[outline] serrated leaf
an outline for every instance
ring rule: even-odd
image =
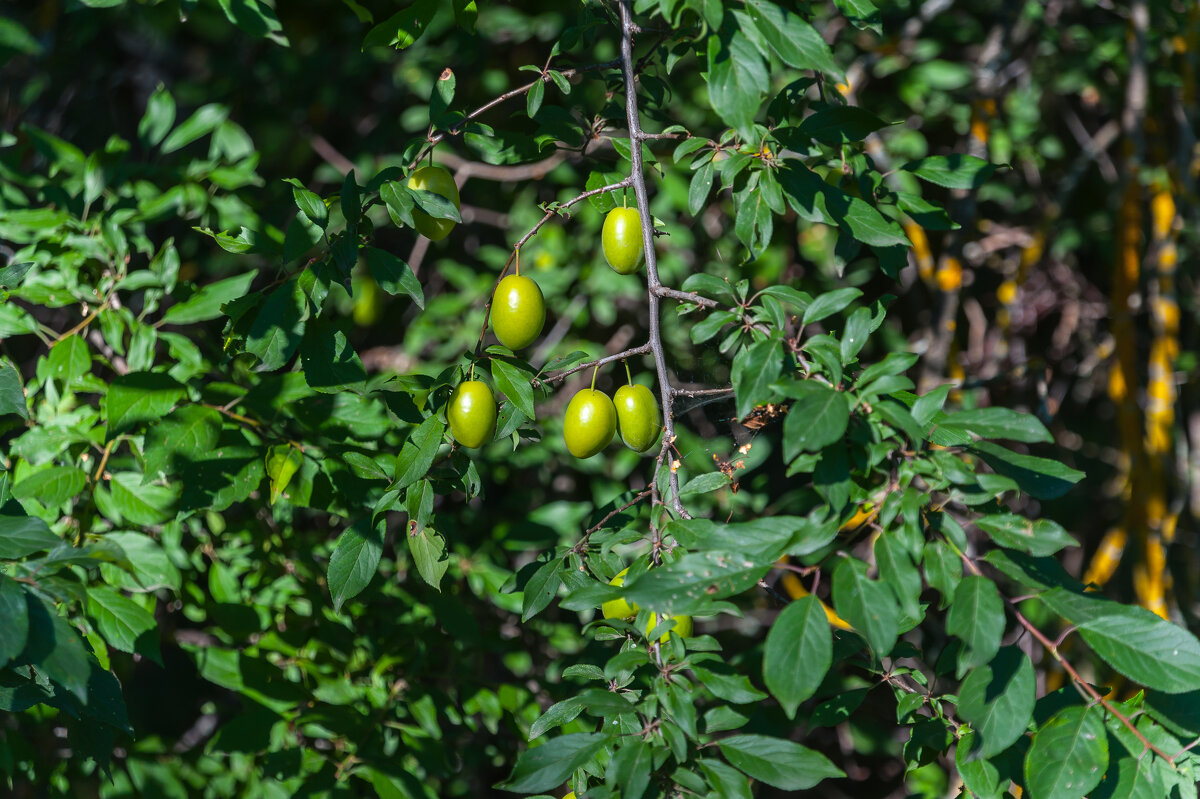
[[[407,540],[410,553],[421,577],[431,586],[440,591],[440,581],[448,569],[449,561],[443,536],[427,525],[416,533],[407,535]]]
[[[367,586],[377,571],[383,548],[383,523],[373,524],[366,520],[361,520],[341,533],[330,560],[327,572],[327,580],[335,611],[339,611],[345,600],[357,595]]]
[[[1082,638],[1099,657],[1126,677],[1147,687],[1169,693],[1182,693],[1200,689],[1200,641],[1188,631],[1142,608],[1120,604],[1092,595],[1080,594],[1057,587],[1037,596],[1051,610],[1076,625]]]
[[[14,485],[11,494],[18,499],[34,499],[49,508],[55,508],[81,492],[87,484],[87,474],[78,468],[65,466],[52,466],[29,475]]]
[[[555,738],[538,747],[524,751],[518,758],[509,778],[494,787],[510,792],[527,794],[544,792],[560,785],[578,768],[589,762],[598,751],[610,740],[608,736],[600,733],[572,733]]]
[[[251,269],[239,275],[221,280],[202,287],[186,300],[170,307],[164,315],[162,320],[164,324],[185,325],[216,318],[221,315],[221,307],[225,304],[246,295],[258,271]]]
[[[1081,706],[1075,705],[1059,711],[1037,731],[1025,759],[1024,769],[1025,781],[1032,799],[1082,799],[1103,780],[1108,761],[1108,747],[1102,709],[1096,706]]]
[[[867,565],[858,559],[846,557],[834,569],[832,595],[836,612],[865,637],[878,658],[886,657],[895,645],[899,631],[899,616],[895,598],[886,584],[867,578]]]
[[[792,741],[760,735],[738,735],[718,740],[718,745],[727,760],[734,766],[749,776],[780,789],[789,791],[804,790],[811,788],[827,778],[842,777],[846,775],[822,754]]]
[[[783,430],[783,447],[785,460],[790,463],[803,452],[817,452],[841,439],[846,432],[849,422],[849,407],[844,394],[814,381],[804,381],[784,385],[787,394],[795,399],[788,411]]]
[[[643,608],[669,615],[691,614],[702,610],[713,600],[735,595],[755,585],[770,568],[770,562],[762,563],[745,555],[729,552],[710,551],[689,553],[667,565],[650,571],[633,582],[624,592],[626,600]]]
[[[105,399],[106,418],[108,423],[106,441],[111,441],[119,434],[145,423],[157,421],[167,414],[185,394],[184,387],[168,374],[154,372],[133,372],[113,378]]]
[[[932,156],[905,164],[901,169],[912,173],[924,180],[949,189],[976,189],[983,185],[995,170],[996,166],[978,157],[962,154],[954,154],[946,156]]]
[[[982,517],[975,524],[1001,546],[1027,552],[1036,557],[1052,555],[1065,547],[1079,546],[1074,538],[1058,523],[1047,519],[1029,520],[1014,514],[995,514]]]
[[[29,628],[29,621],[24,589],[20,584],[0,573],[0,669],[23,651],[27,643]]]
[[[91,586],[88,591],[88,613],[96,623],[107,644],[125,652],[142,654],[162,665],[157,633],[158,625],[153,615],[131,599],[111,589],[101,586]]]
[[[766,0],[747,0],[747,10],[762,36],[785,63],[798,69],[819,70],[837,79],[841,79],[842,72],[833,58],[829,47],[816,29],[800,16]]]
[[[793,719],[800,703],[812,696],[823,680],[832,663],[832,637],[828,620],[819,599],[811,594],[793,601],[783,609],[767,634],[763,659],[763,679],[768,689],[778,701],[789,719]]]
[[[994,583],[985,577],[969,575],[960,582],[954,593],[954,600],[947,616],[946,626],[947,632],[960,638],[966,646],[959,656],[958,667],[960,676],[970,668],[990,662],[999,650],[1005,626],[1004,603]]]
[[[959,689],[957,705],[959,715],[973,727],[979,739],[980,752],[987,758],[1004,751],[1021,736],[1032,717],[1035,701],[1035,680],[1032,664],[1022,651],[1014,647],[1006,647],[1001,649],[991,663],[977,667],[968,674]]]
[[[536,419],[532,386],[527,374],[509,362],[497,357],[491,359],[491,373],[498,389],[517,407],[526,418],[532,420]]]
[[[783,368],[782,344],[776,337],[755,343],[742,351],[734,360],[731,378],[736,395],[738,418],[745,417],[757,405],[770,399],[772,395],[770,387],[779,377]]]
[[[270,294],[259,310],[246,339],[246,351],[258,357],[260,363],[256,371],[274,371],[283,366],[295,353],[301,342],[308,313],[307,300],[298,280],[293,277]]]
[[[422,311],[425,306],[423,291],[420,282],[409,266],[395,255],[374,247],[368,247],[364,250],[369,272],[383,290],[392,295],[407,294]]]
[[[979,454],[988,465],[998,473],[1015,481],[1022,490],[1039,499],[1055,499],[1061,496],[1086,475],[1082,472],[1072,469],[1057,461],[1018,453],[988,442],[980,441],[969,448]]]
[[[0,416],[7,414],[15,414],[27,419],[29,418],[23,386],[17,369],[8,360],[0,360]]]

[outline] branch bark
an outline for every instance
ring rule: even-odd
[[[658,275],[654,241],[653,218],[650,212],[641,149],[645,136],[640,125],[635,79],[636,71],[632,54],[634,33],[637,28],[632,19],[631,0],[620,0],[621,37],[621,64],[626,96],[626,112],[631,144],[631,172],[630,176],[642,224],[643,244],[648,286],[649,328],[649,345],[654,357],[659,387],[664,425],[663,442],[657,459],[652,486],[652,503],[661,503],[658,479],[662,465],[670,453],[675,437],[673,411],[674,395],[667,368],[661,334],[660,303],[661,294],[664,290]],[[691,518],[680,499],[677,469],[672,461],[669,465],[669,482],[672,508],[682,518]]]

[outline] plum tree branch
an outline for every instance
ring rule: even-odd
[[[620,0],[620,17],[621,27],[620,60],[626,95],[626,113],[631,142],[631,179],[641,220],[648,288],[649,324],[649,346],[654,356],[660,393],[664,425],[663,439],[652,480],[652,503],[661,503],[658,487],[658,477],[675,439],[673,412],[674,395],[667,368],[661,335],[660,302],[662,287],[658,273],[654,242],[653,219],[650,211],[642,158],[641,143],[643,136],[640,124],[635,81],[637,72],[632,54],[635,25],[633,21],[630,0]],[[671,506],[678,515],[684,518],[691,518],[679,497],[678,471],[672,461],[669,465],[669,482],[671,493]]]
[[[637,355],[649,354],[651,350],[650,343],[629,349],[591,361],[586,362],[545,377],[533,380],[532,383],[535,389],[542,384],[551,384],[556,383],[575,373],[600,366]]]
[[[1059,663],[1079,689],[1092,701],[1100,705],[1115,717],[1136,737],[1146,750],[1152,751],[1167,762],[1173,769],[1177,769],[1173,756],[1169,755],[1154,744],[1136,727],[1132,720],[1107,700],[1087,682],[1061,653],[1056,642],[1052,641],[1018,609],[1016,600],[1006,598],[1009,609],[1018,623]],[[982,571],[972,558],[960,550],[947,540],[952,549],[957,552],[969,571],[976,576],[982,576]]]
[[[429,152],[446,138],[458,135],[467,124],[489,110],[513,98],[525,95],[539,82],[544,83],[550,80],[548,64],[540,76],[532,81],[495,97],[472,111],[445,131],[428,136],[425,144],[413,160],[412,165],[418,164]],[[581,73],[617,67],[621,62],[618,58],[609,61],[560,71],[567,80]]]

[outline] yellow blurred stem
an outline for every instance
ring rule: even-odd
[[[788,572],[781,577],[781,582],[789,597],[793,599],[800,599],[810,594],[796,574]],[[818,599],[831,625],[844,630],[853,630],[852,626],[846,622],[830,607],[823,601]]]

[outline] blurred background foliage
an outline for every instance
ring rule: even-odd
[[[1005,166],[979,191],[942,193],[960,231],[905,226],[914,248],[896,278],[882,274],[872,254],[837,251],[831,228],[779,223],[765,253],[751,264],[734,233],[728,191],[690,219],[687,167],[671,164],[672,142],[651,147],[662,166],[652,188],[664,283],[677,286],[694,271],[749,278],[753,287],[800,280],[810,292],[845,285],[896,297],[874,349],[921,352],[922,390],[952,380],[962,404],[1028,409],[1048,423],[1066,463],[1089,474],[1084,487],[1043,506],[1026,496],[1024,512],[1056,519],[1082,543],[1065,555],[1069,571],[1196,629],[1200,567],[1195,535],[1200,508],[1197,301],[1197,69],[1200,10],[1187,0],[1130,3],[1095,0],[896,0],[862,28],[850,27],[836,3],[804,4],[848,73],[836,90],[891,123],[867,142],[880,170],[926,155],[968,152]],[[373,586],[334,613],[323,580],[334,534],[328,516],[299,508],[244,505],[190,519],[162,540],[170,562],[154,608],[162,636],[162,663],[113,653],[136,738],[118,736],[111,782],[69,751],[75,745],[48,706],[0,716],[0,764],[14,796],[448,796],[487,795],[504,775],[542,709],[573,690],[560,679],[565,657],[599,644],[579,634],[580,618],[556,607],[524,625],[511,579],[538,551],[579,535],[589,501],[601,505],[646,482],[644,462],[628,451],[582,463],[567,460],[554,417],[573,389],[570,383],[540,409],[542,445],[497,443],[482,479],[487,502],[439,499],[438,516],[453,555],[441,593],[406,575],[411,564],[389,545]],[[193,228],[283,230],[296,212],[288,177],[323,195],[336,193],[350,168],[364,181],[386,166],[405,164],[405,143],[427,131],[434,82],[448,69],[456,76],[455,108],[472,109],[528,80],[521,66],[542,67],[565,29],[606,15],[598,3],[481,2],[474,33],[455,27],[448,10],[407,50],[362,44],[371,24],[395,12],[389,3],[291,0],[276,7],[234,0],[106,3],[32,0],[6,4],[0,23],[0,110],[8,170],[38,171],[55,136],[104,164],[123,158],[121,179],[174,191],[145,222],[152,241],[175,240],[182,279],[203,283],[244,272],[253,260],[225,252]],[[607,134],[621,135],[623,115],[604,80],[586,74],[566,100],[551,87],[536,123],[502,104],[481,118],[502,133],[501,144],[455,138],[434,152],[461,182],[463,226],[448,240],[432,244],[406,229],[379,228],[376,245],[404,257],[425,285],[426,309],[378,291],[364,270],[337,300],[368,371],[434,374],[474,346],[487,294],[514,241],[542,216],[538,204],[578,195],[592,170],[612,171],[622,163]],[[572,217],[549,223],[522,252],[547,297],[553,347],[535,351],[534,365],[578,348],[594,356],[623,349],[646,324],[643,291],[607,270],[598,251],[600,213],[584,203]],[[684,473],[707,471],[750,441],[736,492],[721,491],[710,510],[720,517],[758,510],[788,489],[782,475],[761,465],[777,439],[737,423],[731,401],[698,405],[680,417]],[[938,763],[904,776],[894,723],[885,705],[845,728],[814,732],[852,778],[818,790],[821,796],[946,796],[950,778]],[[684,52],[672,75],[642,74],[650,130],[678,122],[699,135],[720,135],[693,57]],[[173,97],[179,121],[203,108],[220,134],[167,149],[147,146],[138,125],[159,86]],[[701,385],[727,385],[730,373],[715,340],[693,347],[683,326],[669,320],[665,334],[677,377]],[[28,375],[40,350],[37,338],[12,336],[16,312],[7,308],[0,350]],[[553,64],[578,67],[615,58],[617,39],[604,31]],[[731,643],[760,635],[752,613],[744,621],[712,621],[705,630]],[[67,304],[37,317],[42,328],[65,332],[82,318]],[[1051,664],[1039,676],[1050,690],[1062,679]],[[612,368],[599,375],[609,391],[623,378]],[[263,258],[260,279],[275,279],[278,264]],[[219,330],[197,345],[219,353]]]

